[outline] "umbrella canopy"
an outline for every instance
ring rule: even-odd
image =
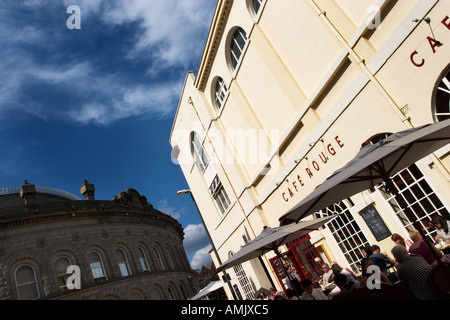
[[[217,268],[216,273],[244,262],[260,256],[268,252],[273,251],[278,254],[278,247],[293,241],[301,237],[306,235],[310,232],[316,230],[330,220],[336,217],[337,215],[317,219],[313,219],[274,228],[267,228],[262,231],[260,235],[243,246],[239,251]]]
[[[330,176],[325,182],[320,185],[310,194],[279,219],[282,224],[300,220],[304,217],[327,207],[357,193],[371,188],[383,182],[387,184],[389,191],[393,191],[391,177],[401,170],[409,166],[442,147],[450,143],[450,119],[438,123],[398,132],[375,144],[363,147],[353,160]],[[402,208],[406,208],[399,203]]]
[[[188,300],[197,300],[207,295],[208,294],[213,292],[223,287],[225,283],[224,282],[220,280],[221,281],[214,281],[209,283],[206,287],[201,290],[193,297]]]

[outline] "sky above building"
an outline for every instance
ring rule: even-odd
[[[133,188],[145,196],[154,207],[176,218],[185,229],[185,248],[194,269],[210,263],[208,251],[210,246],[199,216],[189,195],[177,196],[177,191],[188,187],[180,168],[171,161],[171,149],[169,137],[187,71],[197,72],[216,2],[209,0],[1,0],[0,7],[0,187],[19,186],[26,180],[32,184],[65,190],[82,198],[79,189],[85,179],[94,184],[96,189],[96,200],[111,200],[122,191]]]

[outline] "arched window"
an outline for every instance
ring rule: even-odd
[[[107,279],[106,274],[101,256],[97,253],[97,252],[93,251],[89,253],[88,258],[88,262],[90,266],[93,277],[96,282],[99,281],[105,280]]]
[[[152,300],[165,300],[164,294],[163,294],[161,289],[157,286],[153,286],[152,291],[151,289]]]
[[[442,121],[450,118],[450,67],[440,81],[434,93],[434,98],[435,108],[434,112],[436,121]]]
[[[176,269],[176,266],[173,259],[174,256],[172,251],[170,247],[169,248],[167,245],[166,250],[168,254],[167,257],[169,268],[169,269],[174,270]]]
[[[137,249],[139,256],[138,260],[139,258],[140,265],[142,269],[142,271],[151,271],[149,265],[148,261],[147,256],[145,253],[144,249],[143,249],[139,247]]]
[[[166,270],[165,262],[164,262],[162,253],[161,252],[159,248],[160,247],[155,246],[153,249],[155,257],[155,261],[157,269],[162,271]]]
[[[125,254],[121,249],[116,249],[115,253],[116,257],[122,277],[126,277],[130,275],[131,275],[131,273],[126,255]]]
[[[191,152],[193,156],[195,162],[201,171],[203,173],[208,165],[209,163],[209,158],[206,152],[203,147],[202,143],[197,133],[192,131],[191,136]]]
[[[246,32],[241,28],[239,26],[235,31],[231,39],[230,48],[230,61],[232,69],[235,70],[240,62],[242,57],[242,54],[246,45],[248,40]]]
[[[70,276],[72,274],[68,274],[67,271],[68,267],[72,264],[69,258],[68,258],[64,256],[61,256],[57,258],[56,257],[54,265],[59,287],[62,290],[60,291],[64,291],[68,290],[67,287],[67,280]]]
[[[175,291],[170,285],[168,288],[168,292],[169,300],[177,300],[176,296]]]
[[[34,268],[28,265],[23,265],[16,269],[14,276],[15,276],[15,281],[18,298],[20,300],[34,300],[39,298],[40,296],[38,287],[37,282],[36,274]]]
[[[214,104],[217,109],[217,110],[221,110],[221,108],[222,108],[228,93],[228,89],[223,79],[219,77],[216,81],[214,97]]]
[[[257,16],[259,13],[263,3],[266,0],[251,0],[251,7],[254,15]]]
[[[183,299],[186,300],[190,298],[190,295],[189,297],[188,292],[184,283],[182,282],[180,282],[180,290],[183,296]]]

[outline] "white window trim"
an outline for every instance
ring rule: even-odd
[[[233,32],[231,36],[230,41],[235,41],[233,36],[236,31],[240,29],[241,29],[245,32],[247,40],[244,46],[241,50],[241,54],[239,59],[238,59],[235,67],[233,67],[232,62],[232,57],[231,42],[229,44],[227,49],[229,52],[229,66],[233,76],[234,79],[240,69],[242,62],[243,61],[250,43],[251,42],[249,36],[245,30],[241,27],[238,27],[231,32]]]

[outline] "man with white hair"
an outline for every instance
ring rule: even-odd
[[[399,279],[405,282],[414,296],[421,300],[436,300],[438,298],[432,289],[428,281],[428,276],[432,268],[420,255],[410,255],[407,251],[405,246],[401,245],[395,245],[391,251],[393,255],[399,264],[397,267],[397,271]]]

